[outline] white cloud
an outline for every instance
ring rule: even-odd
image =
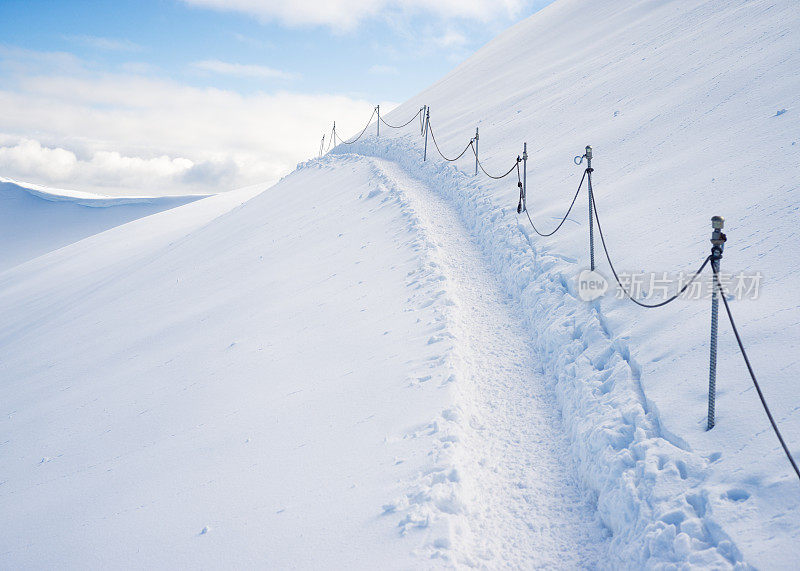
[[[369,68],[369,73],[377,75],[398,75],[399,71],[394,66],[376,64]]]
[[[3,172],[42,176],[51,181],[64,180],[73,172],[78,161],[74,153],[60,148],[53,149],[44,147],[37,141],[28,139],[23,139],[13,145],[0,147],[0,168]]]
[[[119,65],[119,69],[124,72],[140,75],[144,75],[156,72],[159,69],[155,66],[146,62],[124,62]]]
[[[33,74],[42,71],[58,70],[62,73],[77,73],[83,71],[83,66],[81,60],[73,54],[66,52],[50,52],[38,51],[0,45],[0,71],[15,73]]]
[[[138,52],[144,49],[139,45],[126,39],[119,39],[85,35],[77,36],[65,36],[66,39],[76,43],[96,49],[110,51],[133,52]]]
[[[288,2],[284,0],[183,0],[188,4],[199,7],[244,13],[254,16],[263,21],[276,21],[291,26],[328,26],[335,30],[354,28],[363,20],[375,17],[389,17],[397,13],[425,13],[446,19],[456,18],[483,21],[488,21],[499,18],[512,17],[520,13],[528,2],[524,0],[439,0],[432,2],[428,0],[328,0],[324,2]]]
[[[237,32],[232,34],[233,38],[239,42],[251,48],[259,50],[270,49],[275,49],[275,45],[271,43],[258,38],[254,38]]]
[[[79,67],[70,73],[53,75],[62,61],[74,61],[62,54],[48,56],[26,53],[28,59],[45,62],[52,60],[53,67],[47,71],[45,64],[32,66],[33,75],[19,71],[26,66],[5,67],[15,70],[0,87],[0,107],[11,111],[0,115],[0,175],[31,182],[112,194],[136,194],[222,191],[251,184],[270,182],[291,171],[296,163],[316,155],[320,135],[335,121],[343,137],[357,132],[372,111],[373,103],[344,96],[299,94],[290,92],[242,94],[227,90],[193,87],[173,81],[126,74],[96,74]]]
[[[448,29],[441,35],[433,38],[433,43],[442,48],[450,48],[461,47],[467,44],[468,40],[466,36],[457,30]]]
[[[164,156],[147,158],[124,156],[115,151],[96,151],[87,159],[80,159],[71,151],[60,147],[52,148],[44,146],[38,141],[30,139],[21,139],[15,144],[0,146],[0,171],[20,179],[41,181],[48,183],[88,186],[96,190],[101,188],[113,191],[123,188],[148,188],[152,190],[165,190],[197,166],[189,159]]]
[[[192,66],[200,70],[225,75],[229,75],[239,77],[269,79],[281,79],[285,80],[298,78],[298,75],[260,65],[233,63],[216,60],[203,60],[205,61],[194,62]]]

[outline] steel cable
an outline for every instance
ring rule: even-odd
[[[575,204],[583,183],[586,177],[586,170],[583,175],[570,205],[566,213],[553,231],[548,233],[543,233],[538,230],[533,222],[531,217],[527,209],[525,209],[526,214],[533,229],[539,236],[546,237],[552,236],[554,234],[563,226]]]
[[[444,155],[441,151],[436,140],[434,133],[429,121],[427,127],[431,134],[432,139],[435,147],[440,156],[445,160],[449,162],[454,162],[461,158],[466,152],[469,148],[473,146],[473,140],[471,140],[460,154],[454,158],[449,158]]]
[[[335,144],[335,140],[336,136],[335,127],[333,127],[331,133],[328,143],[328,146],[325,152],[327,154]]]
[[[593,208],[597,225],[605,255],[615,279],[620,288],[625,293],[626,297],[638,305],[645,308],[656,308],[664,306],[672,302],[685,292],[688,287],[694,282],[701,273],[705,267],[711,260],[711,255],[707,256],[699,268],[687,283],[685,283],[678,292],[669,298],[657,304],[646,304],[634,298],[621,282],[611,260],[604,236],[601,226],[594,196],[592,196],[592,203],[591,207]]]
[[[403,124],[398,126],[393,125],[389,123],[382,117],[380,119],[381,122],[389,128],[398,129],[405,127],[415,120],[422,112],[421,108],[410,120]]]
[[[722,299],[733,331],[738,345],[759,398],[774,431],[791,465],[800,480],[800,470],[788,448],[779,430],[772,414],[767,404],[745,349],[733,317],[731,310],[720,281],[718,271],[712,266],[715,284]]]
[[[473,144],[472,149],[475,155],[477,164],[482,172],[488,177],[492,179],[498,180],[504,178],[510,174],[518,165],[521,159],[518,157],[514,165],[505,173],[503,175],[497,176],[492,175],[487,172],[482,165],[482,164],[478,157],[477,152]]]
[[[375,115],[377,108],[373,108],[373,112],[364,128],[356,138],[350,141],[346,141],[339,138],[339,141],[344,144],[349,145],[354,143],[358,141],[364,134],[370,125],[372,120]]]

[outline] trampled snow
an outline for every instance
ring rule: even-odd
[[[586,194],[559,234],[542,240],[517,213],[516,176],[498,182],[474,175],[469,153],[454,166],[441,160],[430,146],[424,164],[419,126],[415,122],[398,132],[387,129],[303,166],[276,186],[214,196],[123,224],[0,273],[0,375],[2,382],[0,508],[5,516],[0,559],[6,567],[388,567],[793,568],[800,554],[800,488],[764,416],[726,322],[721,327],[716,428],[706,432],[709,300],[680,300],[662,309],[644,310],[610,294],[593,304],[578,300],[574,277],[588,265]],[[534,221],[546,228],[561,219],[584,168],[571,162],[588,143],[594,147],[594,191],[615,266],[633,272],[693,271],[709,252],[710,216],[726,216],[728,237],[722,271],[762,273],[760,297],[730,302],[764,391],[794,455],[800,456],[800,399],[796,387],[800,334],[798,295],[797,189],[800,10],[792,2],[650,1],[619,3],[560,0],[493,41],[439,82],[386,117],[399,124],[427,103],[441,150],[456,155],[480,126],[481,159],[491,172],[505,172],[528,141],[528,206]],[[598,271],[611,277],[598,249]]]

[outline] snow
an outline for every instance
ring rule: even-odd
[[[586,194],[559,234],[539,239],[517,212],[517,180],[475,177],[469,155],[453,166],[430,152],[425,163],[417,124],[397,132],[389,129],[301,166],[277,185],[224,193],[146,216],[110,218],[87,233],[65,207],[46,222],[53,239],[38,252],[22,241],[8,249],[24,252],[0,274],[0,374],[4,397],[0,402],[0,513],[5,514],[0,560],[7,567],[125,567],[414,568],[419,567],[792,568],[800,554],[800,489],[760,408],[727,324],[721,329],[716,428],[705,432],[709,302],[684,300],[650,311],[608,295],[589,304],[578,299],[575,278],[588,265]],[[593,144],[597,203],[615,264],[629,271],[694,270],[708,253],[711,215],[728,219],[723,271],[761,271],[765,277],[760,299],[731,302],[756,371],[791,449],[800,457],[800,403],[794,390],[800,343],[796,185],[799,9],[790,2],[648,1],[617,3],[560,0],[493,41],[435,85],[386,116],[400,124],[426,103],[443,152],[459,152],[480,125],[482,161],[491,172],[504,172],[528,140],[528,207],[538,224],[558,223],[582,173],[571,159]],[[96,210],[69,203],[51,203],[90,212],[122,212],[124,204]],[[598,270],[609,274],[598,250]]]
[[[449,204],[425,185],[408,176],[397,164],[379,159],[375,178],[383,179],[387,187],[404,196],[423,230],[446,288],[449,330],[432,341],[456,340],[448,360],[455,406],[445,411],[437,422],[444,449],[437,450],[438,470],[424,476],[392,509],[404,509],[403,530],[421,521],[445,521],[453,530],[442,546],[434,543],[432,553],[446,545],[458,562],[474,566],[503,563],[514,568],[557,567],[597,568],[605,551],[605,531],[594,521],[592,504],[582,497],[576,483],[554,397],[536,371],[533,348],[522,317],[522,307],[510,300]],[[430,496],[430,501],[413,501],[421,495]]]
[[[170,209],[204,197],[200,196],[130,197],[105,197],[77,191],[54,189],[0,177],[0,241],[4,246],[0,253],[0,271],[123,223],[164,210]]]
[[[642,2],[619,4],[560,1],[502,35],[430,89],[402,105],[387,118],[396,122],[428,103],[441,150],[454,156],[480,126],[482,160],[489,171],[504,172],[528,140],[529,207],[537,222],[554,226],[566,209],[581,172],[570,160],[588,144],[594,145],[594,187],[615,264],[631,271],[693,271],[709,252],[710,215],[725,215],[729,239],[722,264],[724,272],[759,271],[765,276],[761,298],[732,304],[763,387],[795,456],[800,455],[800,409],[794,388],[800,332],[797,301],[796,176],[798,118],[790,113],[799,91],[797,37],[800,12],[789,2]],[[336,150],[393,159],[434,185],[454,204],[513,297],[524,300],[541,367],[557,392],[584,486],[597,494],[600,518],[613,531],[612,552],[631,566],[686,561],[699,565],[748,564],[785,568],[797,560],[800,531],[798,484],[766,420],[729,329],[722,325],[716,429],[705,432],[709,313],[708,302],[679,302],[661,310],[646,310],[607,297],[591,306],[576,301],[574,277],[588,265],[585,197],[562,231],[550,239],[538,239],[516,212],[516,179],[499,183],[472,177],[474,160],[459,161],[460,174],[443,164],[429,144],[430,163],[420,167],[421,140],[409,132]],[[598,253],[600,271],[610,274]]]
[[[427,341],[442,329],[437,281],[431,278],[420,240],[394,202],[365,196],[376,188],[365,165],[354,163],[341,169],[308,169],[238,207],[227,193],[124,225],[13,269],[0,276],[4,317],[2,376],[8,398],[3,400],[4,470],[1,488],[3,513],[14,513],[14,523],[2,536],[0,553],[17,567],[146,566],[320,566],[327,561],[356,561],[364,566],[406,556],[409,544],[400,542],[396,518],[381,518],[382,505],[406,489],[393,481],[411,478],[426,464],[427,445],[438,437],[423,428],[449,404],[440,380],[417,381],[437,371],[444,347]]]

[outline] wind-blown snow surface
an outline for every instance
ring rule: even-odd
[[[58,190],[11,180],[0,177],[0,242],[3,246],[0,250],[0,271],[105,230],[145,216],[191,202],[204,196],[130,197],[105,197],[72,191]]]
[[[413,125],[306,164],[280,184],[238,206],[260,189],[209,198],[114,228],[0,274],[0,376],[3,386],[0,462],[0,561],[7,567],[412,567],[442,565],[640,568],[681,566],[791,568],[798,559],[800,491],[760,409],[727,326],[721,328],[717,428],[704,432],[709,302],[681,301],[656,311],[609,298],[590,305],[577,300],[573,277],[587,265],[585,196],[561,233],[539,240],[516,214],[516,181],[472,177],[468,158],[454,168],[434,156],[421,163],[421,140]],[[766,394],[795,454],[800,454],[800,400],[795,389],[800,339],[796,187],[799,9],[787,2],[595,2],[562,0],[502,35],[440,82],[387,117],[397,124],[428,103],[439,144],[455,155],[479,126],[485,168],[501,173],[529,141],[529,207],[537,223],[556,223],[581,176],[570,160],[588,144],[595,146],[595,192],[612,253],[622,270],[694,269],[709,251],[709,216],[726,215],[729,239],[722,268],[762,271],[765,285],[760,300],[731,302]]]

